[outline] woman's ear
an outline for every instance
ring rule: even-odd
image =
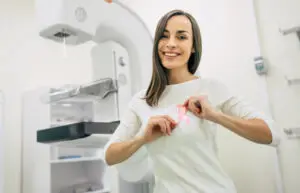
[[[195,53],[195,50],[193,46],[192,51],[192,53]]]

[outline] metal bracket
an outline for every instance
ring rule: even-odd
[[[300,127],[295,127],[297,128],[284,128],[284,132],[288,137],[288,138],[292,139],[290,138],[300,138]]]
[[[300,78],[289,78],[285,77],[286,81],[287,81],[288,85],[292,86],[293,85],[300,85]]]
[[[288,29],[282,30],[283,29],[279,29],[279,32],[284,35],[287,35],[292,33],[296,33],[297,36],[300,42],[300,26],[296,26],[298,27],[293,27]]]

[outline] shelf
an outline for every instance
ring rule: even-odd
[[[59,142],[54,143],[53,145],[60,147],[69,147],[88,148],[102,148],[109,140],[112,135],[110,134],[93,134],[93,135],[86,137],[74,140],[65,141]]]
[[[52,164],[67,163],[82,162],[98,161],[103,161],[103,157],[82,157],[80,158],[73,158],[63,159],[53,160],[49,162]]]
[[[104,190],[93,191],[85,192],[88,193],[110,193],[110,190],[106,189],[102,189]]]
[[[117,128],[121,121],[114,121],[112,122],[82,122],[49,128],[43,129],[37,131],[37,143],[41,143],[54,145],[62,147],[97,147],[95,148],[103,147],[109,140],[111,136]]]
[[[87,84],[79,85],[67,85],[63,87],[59,88],[52,88],[49,93],[46,94],[41,97],[41,101],[44,103],[58,103],[83,102],[96,100],[103,99],[111,93],[117,92],[118,89],[116,80],[114,80],[110,78],[105,78]]]

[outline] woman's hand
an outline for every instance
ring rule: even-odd
[[[177,124],[172,118],[166,115],[162,115],[158,116],[154,116],[150,118],[146,127],[146,131],[143,137],[145,143],[148,143],[153,141],[164,135],[171,135],[172,130],[174,129]]]
[[[211,106],[208,101],[207,96],[192,96],[185,101],[183,105],[185,107],[190,111],[196,116],[202,119],[213,121],[217,113]]]

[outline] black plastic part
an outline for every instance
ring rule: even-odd
[[[112,134],[117,128],[120,123],[120,121],[116,121],[112,122],[80,122],[66,125],[49,128],[43,129],[37,131],[37,142],[42,143],[51,143],[78,139],[87,137],[93,134]]]

